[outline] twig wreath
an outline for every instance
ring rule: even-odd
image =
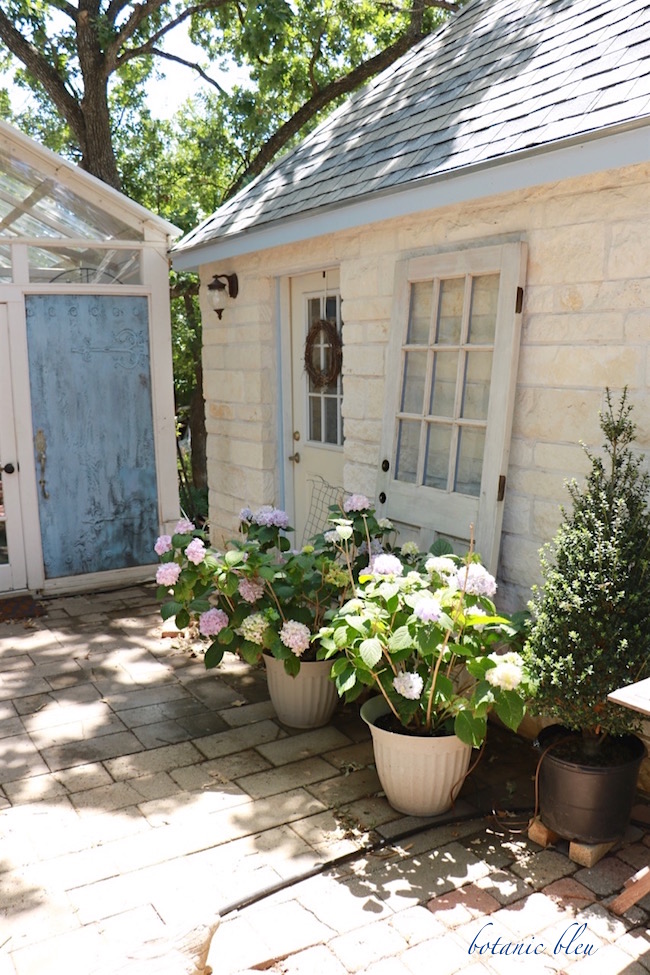
[[[325,319],[318,319],[312,323],[305,342],[304,361],[305,370],[318,391],[336,382],[341,371],[342,361],[342,341],[336,323]],[[331,352],[328,368],[322,369],[314,363],[313,351],[321,340],[321,335],[324,339],[324,344],[329,345]]]

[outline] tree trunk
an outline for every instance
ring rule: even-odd
[[[201,361],[196,364],[196,387],[191,395],[189,414],[189,423],[191,439],[191,454],[192,480],[194,487],[200,490],[207,488],[207,456],[206,452],[207,436],[205,417],[205,403],[203,393],[203,378]]]

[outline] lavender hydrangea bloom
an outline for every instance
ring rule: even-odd
[[[289,524],[289,518],[286,512],[269,505],[264,505],[251,516],[254,523],[262,527],[275,527],[283,529],[287,528]]]
[[[403,575],[403,566],[399,559],[395,556],[388,554],[377,555],[372,562],[371,570],[374,575],[399,576]]]
[[[177,523],[174,530],[174,534],[187,534],[195,530],[195,526],[193,522],[186,518],[181,518]]]
[[[367,510],[371,507],[369,499],[365,496],[361,494],[353,494],[343,502],[343,510],[347,513],[354,511],[363,511]]]
[[[181,566],[174,562],[167,562],[169,563],[164,563],[159,566],[156,573],[156,581],[159,585],[172,586],[176,584],[181,572]]]
[[[474,595],[492,597],[495,595],[497,587],[495,579],[483,566],[478,563],[471,563],[462,566],[457,572],[457,577],[459,588],[463,589],[467,594]]]
[[[251,520],[253,516],[252,510],[248,507],[245,507],[240,510],[239,515],[239,521],[242,522]]]
[[[424,597],[417,602],[413,611],[415,616],[424,622],[436,622],[440,619],[442,612],[440,604],[438,600],[432,597]]]
[[[216,635],[227,626],[229,621],[226,613],[220,609],[213,608],[200,615],[199,622],[199,629],[200,633],[206,636],[212,636]]]
[[[206,553],[205,545],[201,539],[194,538],[185,549],[185,554],[189,561],[196,565],[198,565],[204,560]]]
[[[402,673],[393,678],[393,688],[403,697],[410,700],[419,700],[424,686],[422,677],[416,673]]]
[[[160,535],[158,538],[154,546],[154,551],[160,556],[172,550],[172,540],[170,535]]]

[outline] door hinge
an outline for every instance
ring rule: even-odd
[[[516,295],[515,312],[516,314],[520,314],[522,310],[523,306],[524,289],[521,287],[517,287]]]
[[[499,475],[498,485],[497,500],[499,502],[503,501],[505,495],[506,479],[506,475]]]

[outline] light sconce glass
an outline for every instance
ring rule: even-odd
[[[215,274],[211,283],[207,285],[210,299],[213,308],[216,312],[219,319],[221,319],[223,311],[226,306],[226,298],[235,299],[238,294],[238,278],[236,273],[232,274]]]

